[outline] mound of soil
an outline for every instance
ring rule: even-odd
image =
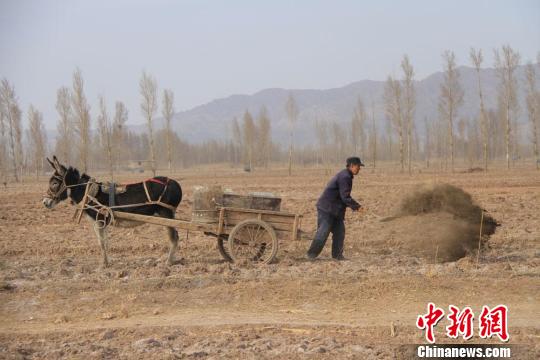
[[[486,245],[489,238],[495,231],[498,223],[479,206],[474,202],[470,194],[459,188],[448,184],[440,184],[434,186],[421,188],[403,199],[397,215],[386,219],[389,225],[386,230],[390,232],[389,238],[391,244],[412,255],[419,256],[435,262],[456,261],[479,248]],[[480,237],[480,228],[482,232]]]

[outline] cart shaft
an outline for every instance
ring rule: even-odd
[[[114,216],[115,218],[146,223],[171,227],[187,230],[200,231],[207,231],[216,232],[216,224],[201,224],[195,223],[188,221],[176,219],[171,219],[154,216],[150,216],[130,213],[115,211]]]

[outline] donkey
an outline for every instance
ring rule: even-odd
[[[174,218],[176,209],[182,200],[182,189],[177,181],[163,177],[156,177],[140,183],[126,185],[125,192],[114,195],[115,205],[121,206],[146,203],[150,200],[159,200],[158,204],[154,203],[130,207],[120,207],[114,210],[145,215],[155,215],[166,218]],[[82,201],[89,182],[94,180],[86,174],[80,175],[79,171],[73,167],[68,168],[61,164],[54,155],[53,160],[46,159],[54,169],[54,173],[50,179],[47,193],[42,200],[46,208],[52,209],[55,205],[69,197],[73,203],[77,204]],[[96,226],[95,222],[100,221],[107,225],[111,220],[90,207],[83,211],[94,223],[94,230],[98,239],[102,252],[104,268],[109,266],[109,260],[107,252],[108,248],[108,238],[105,226]],[[167,227],[168,235],[171,245],[168,257],[168,265],[178,264],[174,256],[177,249],[179,238],[177,230],[172,227]],[[93,196],[99,203],[105,205],[109,204],[109,194],[103,192],[102,186],[97,186],[97,191]],[[123,227],[131,227],[143,224],[138,222],[116,220],[115,225]],[[99,205],[92,200],[88,200],[88,206]]]

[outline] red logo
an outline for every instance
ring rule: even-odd
[[[460,312],[458,308],[452,305],[449,305],[450,314],[446,317],[450,320],[450,325],[446,327],[446,335],[451,338],[457,338],[461,334],[464,340],[466,340],[471,338],[473,334],[473,323],[474,315],[470,307],[466,307]]]
[[[434,332],[433,329],[437,324],[444,316],[444,310],[436,307],[433,303],[428,303],[428,313],[422,316],[418,316],[416,324],[419,329],[426,329],[425,335],[428,342],[433,343],[435,342]]]
[[[490,338],[496,334],[501,341],[505,342],[509,340],[508,325],[508,308],[504,305],[499,305],[491,309],[487,306],[483,306],[481,314],[479,318],[479,336],[485,339]],[[460,336],[466,340],[471,339],[473,335],[473,331],[474,313],[470,307],[466,307],[461,310],[457,307],[453,305],[448,306],[449,311],[447,317],[449,324],[446,328],[446,336],[455,339]],[[416,326],[421,330],[425,330],[425,338],[430,343],[435,343],[434,329],[438,323],[444,316],[444,310],[435,306],[436,305],[430,302],[427,307],[427,314],[417,316]]]
[[[507,326],[507,314],[508,310],[505,305],[499,305],[494,308],[490,310],[488,306],[483,306],[482,312],[480,316],[480,323],[479,325],[480,329],[479,334],[481,338],[490,338],[494,335],[497,335],[501,341],[505,342],[509,340],[509,336]]]

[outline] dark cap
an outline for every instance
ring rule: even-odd
[[[352,165],[366,166],[362,163],[362,162],[360,158],[358,157],[348,157],[346,161],[346,166],[348,167]]]

